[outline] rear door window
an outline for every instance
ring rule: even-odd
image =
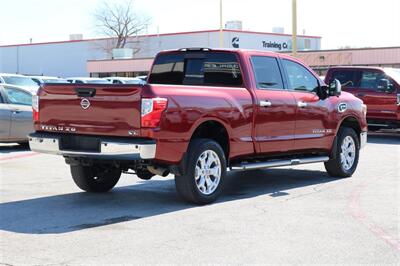
[[[263,56],[251,56],[251,62],[253,67],[255,79],[257,84],[257,88],[262,89],[283,89],[283,82],[281,72],[276,58]]]
[[[362,71],[360,70],[334,70],[329,81],[330,82],[334,80],[334,79],[338,79],[340,82],[343,88],[350,88],[359,87]]]
[[[177,52],[179,53],[162,54],[157,57],[154,63],[152,71],[149,78],[149,83],[158,84],[187,85],[223,86],[241,86],[243,82],[239,64],[236,55],[232,53],[214,52]]]

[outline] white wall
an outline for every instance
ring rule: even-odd
[[[27,45],[0,47],[0,72],[17,73],[35,75],[46,75],[66,77],[75,76],[88,76],[86,69],[87,60],[106,59],[112,58],[110,52],[113,45],[113,40],[98,40],[94,41],[69,42],[48,44]],[[136,58],[153,58],[159,51],[164,50],[188,47],[218,47],[219,43],[219,31],[212,32],[204,32],[185,34],[133,37],[127,46],[140,49],[134,56]],[[224,47],[232,48],[232,39],[236,37],[239,38],[238,44],[240,48],[278,51],[291,50],[291,36],[281,36],[275,35],[228,31],[224,33]],[[311,49],[314,50],[320,49],[320,39],[311,38]],[[281,44],[281,50],[274,48],[263,47],[263,42]],[[301,44],[304,38],[299,37],[299,48],[302,48]],[[282,47],[283,43],[287,44],[286,48]]]

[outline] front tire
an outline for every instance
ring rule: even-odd
[[[72,165],[70,166],[72,177],[76,185],[81,189],[88,192],[100,193],[107,192],[115,186],[119,180],[121,175],[121,170],[105,166],[97,165],[88,166],[76,165]]]
[[[181,176],[177,175],[175,177],[175,182],[176,188],[180,196],[186,201],[197,204],[208,204],[214,202],[222,192],[225,180],[226,172],[226,160],[224,151],[218,143],[212,140],[206,139],[195,139],[190,143],[188,151],[188,157],[185,174]]]
[[[330,176],[343,178],[352,176],[356,169],[358,164],[359,156],[359,150],[360,148],[359,139],[355,131],[351,128],[344,127],[339,130],[337,137],[337,144],[335,157],[327,162],[325,162],[325,167],[327,171]]]

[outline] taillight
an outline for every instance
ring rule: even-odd
[[[33,95],[32,100],[32,105],[33,117],[33,121],[35,122],[39,121],[39,96],[37,95]]]
[[[168,100],[165,98],[144,98],[141,102],[141,127],[154,128],[158,126],[160,122],[162,113],[167,107]]]

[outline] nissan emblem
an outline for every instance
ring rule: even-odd
[[[83,109],[85,110],[89,108],[90,106],[90,101],[88,99],[84,98],[82,99],[80,104]]]

